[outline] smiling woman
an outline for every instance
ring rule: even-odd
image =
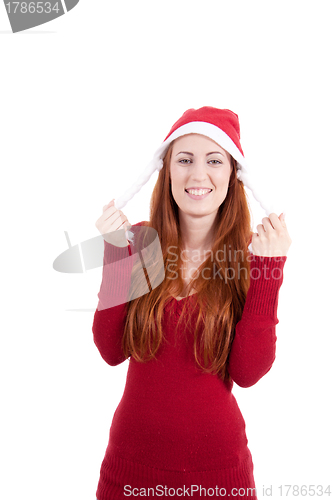
[[[232,170],[230,156],[226,151],[209,138],[198,134],[189,134],[175,140],[171,147],[172,152],[171,156],[170,165],[171,189],[173,197],[181,210],[180,215],[187,212],[207,211],[208,207],[210,211],[215,211],[215,215],[223,202],[227,194],[230,176]],[[195,204],[189,200],[201,201],[206,199],[205,203],[201,203]],[[215,147],[220,150],[216,152],[210,151]]]
[[[240,143],[238,117],[233,112],[210,107],[188,110],[174,125],[155,155],[148,172],[160,171],[150,202],[150,220],[134,224],[133,231],[141,226],[153,228],[159,236],[164,280],[157,280],[159,270],[153,255],[151,267],[148,249],[144,256],[150,283],[160,283],[139,297],[136,293],[146,278],[132,259],[139,248],[145,248],[135,234],[134,243],[121,249],[105,241],[103,277],[93,324],[94,341],[104,360],[113,367],[130,358],[124,394],[113,417],[108,444],[102,464],[97,492],[98,500],[115,500],[128,497],[130,491],[146,494],[148,487],[152,497],[163,484],[166,496],[174,496],[176,491],[191,491],[192,499],[207,496],[213,499],[224,497],[256,500],[252,456],[248,446],[244,420],[232,392],[233,382],[242,387],[250,387],[260,380],[271,368],[275,358],[278,294],[283,278],[283,270],[290,241],[284,220],[275,213],[264,219],[253,242],[254,255],[248,249],[252,236],[249,209],[242,179],[246,174],[246,165]],[[106,206],[99,222],[105,233],[125,217],[119,209],[149,177],[145,174],[132,190],[114,205]],[[108,295],[117,289],[124,301],[108,309]],[[198,252],[201,258],[193,259]]]

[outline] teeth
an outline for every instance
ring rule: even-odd
[[[196,190],[190,189],[192,190],[186,190],[188,193],[199,196],[200,195],[206,194],[207,193],[211,191],[211,189],[202,189]]]

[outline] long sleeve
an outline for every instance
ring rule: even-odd
[[[283,281],[283,268],[287,257],[263,257],[252,255],[250,267],[250,285],[247,295],[241,320],[236,325],[234,338],[228,361],[228,370],[231,377],[236,384],[242,387],[251,387],[270,370],[275,359],[276,345],[276,326],[279,322],[277,316],[278,298],[279,290]]]
[[[103,269],[101,286],[98,295],[99,301],[95,313],[92,327],[94,342],[98,349],[103,359],[109,364],[113,366],[120,364],[126,359],[122,349],[122,340],[126,320],[127,306],[131,284],[131,274],[133,266],[138,256],[132,243],[125,247],[117,247],[104,241],[104,248]],[[131,227],[140,226],[144,223],[140,222]]]
[[[122,248],[116,247],[104,241],[104,252],[102,282],[98,295],[99,301],[95,313],[92,327],[94,342],[98,349],[103,359],[109,364],[113,366],[120,364],[126,359],[123,353],[121,344],[124,331],[126,316],[126,297],[129,288],[131,269],[131,264],[129,246]]]

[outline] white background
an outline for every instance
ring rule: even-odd
[[[99,234],[94,224],[106,203],[124,192],[145,167],[171,127],[186,109],[208,105],[231,109],[239,115],[243,150],[266,195],[270,192],[278,211],[284,208],[292,244],[285,267],[284,282],[280,292],[277,357],[271,371],[253,387],[245,389],[234,386],[234,392],[246,422],[249,445],[253,458],[259,498],[266,498],[262,489],[273,486],[273,498],[281,498],[278,485],[332,485],[332,381],[331,360],[332,338],[331,306],[332,100],[332,2],[260,1],[133,1],[119,2],[82,0],[71,12],[49,23],[24,32],[12,34],[4,5],[0,5],[1,76],[0,83],[1,246],[1,472],[0,495],[4,500],[70,500],[95,500],[99,471],[108,440],[109,427],[124,387],[128,362],[112,368],[103,361],[94,345],[91,328],[101,279],[101,268],[80,275],[57,273],[52,267],[54,259],[67,248],[64,231],[68,231],[72,245]],[[157,173],[123,210],[132,224],[149,218],[149,201]],[[266,215],[253,200],[254,226]]]

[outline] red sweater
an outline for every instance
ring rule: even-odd
[[[193,351],[193,333],[197,314],[195,293],[179,301],[173,298],[166,304],[162,325],[167,342],[163,342],[155,359],[142,364],[130,357],[124,394],[113,416],[108,445],[101,468],[97,494],[98,500],[114,500],[138,496],[165,498],[170,496],[196,498],[247,498],[256,499],[252,458],[247,443],[244,420],[232,391],[233,382],[224,382],[216,375],[205,373],[196,364]],[[253,256],[251,263],[251,280],[241,320],[237,324],[228,363],[228,370],[233,381],[241,387],[251,387],[270,370],[275,358],[278,294],[283,278],[283,268],[287,257],[274,258]],[[105,242],[103,277],[93,324],[94,341],[103,359],[113,367],[125,361],[121,346],[126,314],[126,303],[107,308],[107,298],[116,293],[126,301],[126,284],[130,278],[132,264],[130,258],[118,265],[106,265],[129,255],[129,247],[118,248]],[[191,316],[190,326],[187,330],[178,320],[183,307]]]

